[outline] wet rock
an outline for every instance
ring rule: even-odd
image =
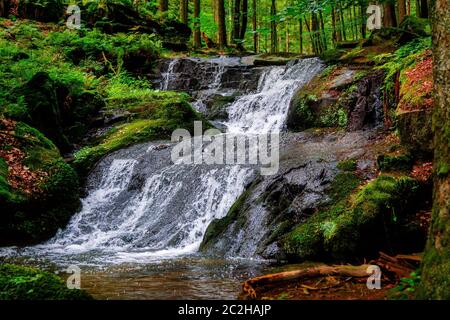
[[[347,129],[351,131],[359,130],[368,125],[375,125],[382,122],[382,114],[381,87],[383,79],[383,72],[378,72],[365,78],[358,82],[358,89],[349,100],[356,100],[355,104],[349,104],[348,119]]]
[[[402,111],[397,114],[397,124],[401,141],[407,147],[414,153],[420,156],[430,156],[433,151],[432,117],[432,110],[416,110],[414,111]]]

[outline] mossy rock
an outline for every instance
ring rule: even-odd
[[[0,264],[0,300],[90,300],[94,299],[85,290],[72,289],[68,289],[62,279],[53,274],[33,268],[9,264]]]
[[[403,111],[397,114],[397,126],[401,142],[413,153],[419,156],[428,157],[432,156],[433,148],[432,119],[432,114],[431,110],[417,110],[415,111]]]
[[[14,152],[18,149],[23,158],[15,158],[14,163],[15,169],[18,174],[23,173],[23,177],[8,177],[8,163],[0,157],[0,205],[2,209],[0,216],[0,245],[20,245],[40,242],[54,236],[58,229],[64,227],[80,205],[78,176],[72,167],[64,162],[56,146],[36,129],[20,122],[16,123],[14,125],[13,131],[9,131],[8,135],[4,141],[13,141],[13,147],[0,143],[4,153],[10,157],[9,152]],[[9,178],[15,179],[15,185],[10,183]]]
[[[410,221],[413,217],[414,208],[420,200],[417,194],[421,194],[419,183],[410,177],[401,177],[397,178],[383,175],[370,182],[358,190],[356,188],[356,183],[350,183],[340,192],[338,187],[331,191],[332,197],[332,203],[322,208],[306,222],[299,225],[283,239],[283,247],[292,259],[299,260],[315,259],[329,261],[355,261],[359,259],[375,257],[379,250],[422,250],[426,235],[417,227],[411,226]],[[342,181],[349,180],[349,172],[346,179],[341,173],[334,182],[335,186],[344,186]]]

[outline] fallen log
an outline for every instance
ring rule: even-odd
[[[325,265],[314,267],[291,271],[283,272],[256,277],[248,280],[243,283],[242,293],[241,296],[246,299],[256,299],[257,297],[256,288],[281,282],[288,281],[297,280],[327,276],[340,276],[360,278],[368,277],[371,273],[367,271],[370,265],[366,264],[360,266],[344,265],[329,266]]]

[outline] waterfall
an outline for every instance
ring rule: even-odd
[[[172,164],[170,160],[171,145],[160,146],[153,143],[146,143],[115,152],[101,160],[88,179],[87,196],[82,201],[82,209],[71,220],[67,227],[47,242],[30,249],[48,253],[53,256],[84,254],[92,252],[102,252],[101,262],[109,261],[116,262],[145,261],[197,252],[208,225],[214,219],[224,217],[232,205],[256,175],[254,168],[238,165],[208,165],[204,164],[188,165]],[[282,130],[290,101],[297,88],[307,82],[323,68],[319,59],[306,59],[287,66],[267,67],[261,77],[257,92],[245,95],[229,106],[230,120],[225,124],[229,132],[250,133],[262,133]],[[171,60],[167,72],[163,76],[162,89],[170,88],[174,68],[178,60]],[[217,83],[211,83],[216,88],[220,87],[222,67],[217,66]],[[96,260],[92,255],[89,260]]]
[[[168,90],[170,82],[173,76],[173,73],[174,69],[178,62],[178,59],[174,59],[172,60],[171,60],[168,66],[166,73],[162,74],[162,80],[160,88],[162,90]]]

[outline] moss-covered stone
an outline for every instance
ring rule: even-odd
[[[411,152],[419,156],[430,157],[433,149],[432,129],[432,112],[429,110],[417,110],[415,111],[397,113],[397,125],[399,134],[402,144],[406,146]]]
[[[91,296],[83,290],[72,289],[68,289],[62,279],[50,273],[41,271],[35,268],[6,264],[0,264],[0,300],[92,300]]]
[[[63,161],[58,150],[55,145],[36,129],[22,123],[9,120],[3,120],[7,130],[0,130],[0,199],[2,210],[0,217],[0,245],[34,243],[45,240],[54,235],[59,228],[64,227],[72,215],[79,206],[79,190],[78,177],[73,168]],[[8,172],[10,167],[14,168],[12,172]]]
[[[322,208],[305,223],[301,224],[285,237],[283,244],[286,251],[292,258],[301,260],[310,259],[349,261],[364,257],[373,257],[380,250],[391,250],[398,245],[404,247],[406,239],[413,239],[415,234],[416,238],[419,231],[415,229],[411,230],[408,223],[412,209],[417,201],[417,195],[419,191],[419,183],[413,179],[408,177],[397,178],[389,176],[380,176],[355,192],[356,185],[349,179],[348,188],[341,192],[331,191],[333,198],[331,204]],[[337,186],[344,186],[342,179],[348,180],[349,176],[338,176],[334,183]],[[415,243],[409,243],[410,249],[419,249],[424,243],[416,239]]]

